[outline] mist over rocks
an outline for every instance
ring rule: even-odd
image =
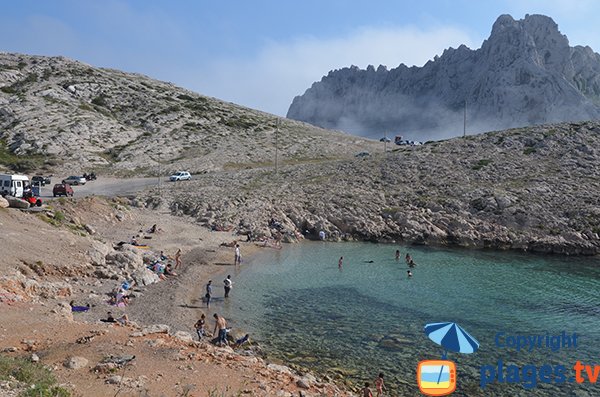
[[[384,132],[401,135],[409,139],[425,141],[463,135],[464,105],[467,101],[467,133],[474,133],[556,122],[600,119],[600,56],[589,47],[570,47],[567,37],[561,34],[556,23],[549,17],[541,15],[526,15],[524,19],[516,20],[509,15],[501,15],[494,24],[490,35],[476,51],[463,45],[448,49],[421,67],[401,65],[390,70],[383,66],[360,69],[355,66],[332,71],[319,82],[315,82],[304,94],[294,98],[286,116],[326,128],[340,129],[358,135],[380,138]]]

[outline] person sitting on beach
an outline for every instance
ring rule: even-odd
[[[155,224],[148,230],[149,231],[147,232],[152,234],[157,232],[157,224]]]
[[[166,264],[168,265],[164,268],[164,272],[163,272],[165,276],[177,276],[177,275],[173,270],[171,265],[170,264]]]
[[[167,261],[165,260],[170,259],[163,253],[165,252],[161,250],[160,253],[159,257],[160,261]]]
[[[249,334],[247,334],[242,337],[242,338],[237,339],[235,342],[234,348],[238,348],[240,347],[244,344],[248,342],[249,342]]]
[[[126,325],[129,323],[129,319],[126,313],[121,316],[122,317],[116,318],[113,316],[112,312],[109,311],[107,314],[107,319],[102,319],[99,321],[110,323],[118,323],[122,325]]]
[[[89,303],[84,306],[80,306],[76,305],[75,304],[73,300],[68,304],[70,304],[72,312],[84,312],[89,310],[90,308],[90,307]]]
[[[205,325],[205,316],[203,313],[200,318],[196,323],[194,326],[196,330],[199,340],[202,340],[203,337],[206,336]]]

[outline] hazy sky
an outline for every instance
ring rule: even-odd
[[[385,0],[381,1],[303,0],[136,0],[20,0],[3,2],[0,17],[0,51],[45,55],[62,55],[94,65],[141,73],[157,79],[169,81],[199,93],[284,116],[294,96],[299,95],[331,70],[352,65],[364,68],[369,64],[396,67],[401,63],[420,66],[447,48],[465,44],[475,50],[488,37],[493,23],[500,14],[511,14],[516,20],[537,12],[553,18],[572,45],[589,45],[596,51],[600,51],[600,1],[588,0]]]

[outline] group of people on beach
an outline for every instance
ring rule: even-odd
[[[384,383],[384,375],[383,373],[379,373],[379,374],[375,381],[376,395],[378,397],[382,396],[384,390],[387,390]],[[362,396],[360,397],[374,397],[372,391],[370,387],[370,382],[365,382],[365,386],[364,387],[361,391],[362,392]]]

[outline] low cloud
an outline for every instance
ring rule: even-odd
[[[391,69],[403,63],[409,66],[421,66],[448,47],[457,47],[462,43],[472,48],[481,46],[464,31],[454,27],[440,27],[424,30],[413,27],[391,28],[362,28],[345,37],[322,39],[314,37],[302,37],[289,42],[268,41],[255,57],[248,59],[221,59],[199,65],[200,71],[196,73],[197,78],[190,77],[187,86],[199,92],[253,108],[284,116],[294,96],[303,94],[313,82],[318,81],[331,70],[354,65],[364,68],[371,64],[377,67],[380,63]]]

